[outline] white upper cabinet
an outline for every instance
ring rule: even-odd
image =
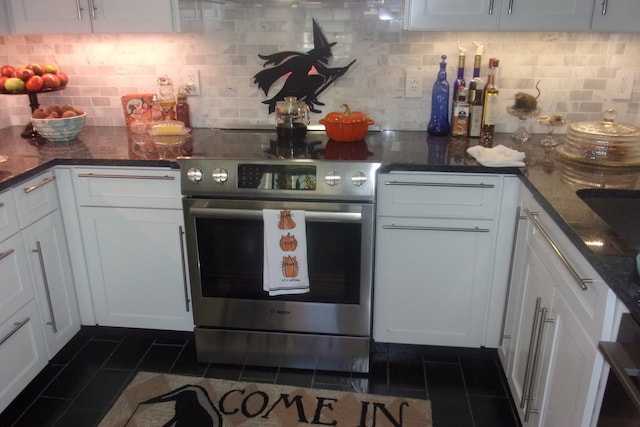
[[[640,32],[640,1],[636,0],[596,0],[594,8],[592,27],[592,31],[633,32]]]
[[[471,31],[480,30],[496,30],[498,26],[501,0],[480,1],[474,0],[406,0],[405,7],[405,17],[404,21],[405,29],[414,30],[439,30],[443,31],[456,30],[467,30]]]
[[[57,0],[54,8],[50,0],[8,0],[9,23],[14,33],[32,34],[51,33],[111,33],[172,32],[177,30],[177,0]]]
[[[640,2],[635,0],[485,0],[406,0],[404,21],[405,29],[423,31],[588,31],[592,29],[599,31],[640,31],[637,19],[640,13]]]
[[[531,30],[542,31],[589,31],[594,4],[590,1],[580,0],[503,0],[501,7],[499,29],[510,31],[527,31]]]

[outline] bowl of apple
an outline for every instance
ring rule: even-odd
[[[45,108],[38,108],[32,113],[31,122],[35,130],[41,136],[50,141],[59,142],[71,141],[76,139],[85,126],[86,114],[82,109],[66,104],[59,105],[53,104]]]

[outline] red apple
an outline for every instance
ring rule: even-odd
[[[45,73],[42,75],[43,83],[43,88],[56,88],[60,86],[60,80],[57,75],[56,75],[52,73]]]
[[[20,92],[25,90],[25,82],[19,78],[15,77],[9,77],[5,82],[5,89],[8,91],[13,91]]]
[[[26,83],[25,86],[27,91],[38,91],[42,89],[44,84],[44,80],[43,80],[42,76],[37,75],[33,75]]]
[[[44,72],[46,73],[50,73],[54,74],[58,72],[58,67],[54,64],[45,64],[43,67]]]
[[[14,77],[15,77],[19,78],[25,82],[30,78],[36,74],[31,70],[25,67],[17,67],[14,72]]]
[[[60,82],[60,86],[65,87],[69,82],[69,77],[66,73],[62,72],[57,72],[56,75],[59,78]]]
[[[0,69],[0,75],[2,76],[9,77],[13,77],[13,72],[14,74],[15,69],[13,66],[9,65],[3,65]]]
[[[26,68],[31,69],[35,74],[41,76],[43,73],[44,75],[44,68],[41,64],[35,63],[31,63],[26,66]]]

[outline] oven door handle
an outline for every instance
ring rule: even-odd
[[[214,218],[254,219],[263,219],[263,210],[228,209],[208,208],[190,208],[189,213],[193,216],[197,217]],[[362,212],[336,212],[314,211],[305,211],[305,221],[316,222],[343,222],[358,223],[362,222]]]

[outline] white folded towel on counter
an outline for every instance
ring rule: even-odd
[[[476,159],[481,165],[489,167],[523,167],[526,165],[523,161],[525,157],[525,153],[511,149],[503,145],[499,145],[491,148],[483,147],[478,145],[478,146],[469,147],[466,152]]]
[[[283,210],[263,209],[264,233],[263,288],[270,296],[307,293],[310,289],[308,274],[305,211],[299,210]]]

